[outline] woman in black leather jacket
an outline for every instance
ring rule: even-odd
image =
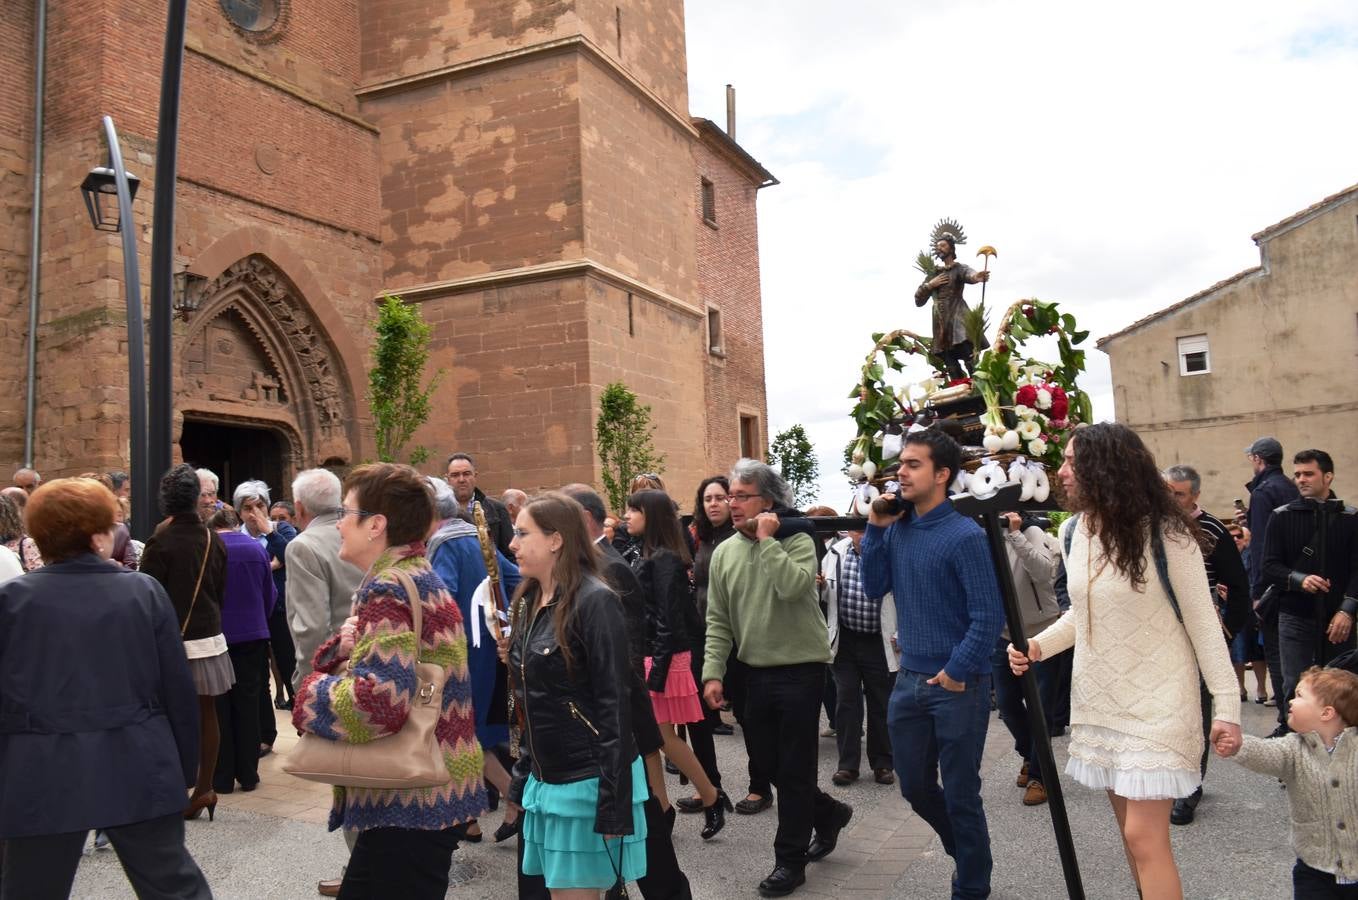
[[[672,499],[662,490],[641,490],[628,497],[625,516],[630,534],[640,539],[641,556],[633,565],[642,589],[647,617],[646,681],[654,711],[664,739],[664,753],[692,783],[699,796],[706,819],[700,836],[709,840],[725,826],[725,812],[731,809],[730,801],[720,787],[720,776],[712,759],[712,772],[705,771],[692,750],[677,734],[675,725],[686,724],[691,728],[707,728],[703,707],[692,670],[693,649],[702,647],[704,628],[697,611],[689,569],[690,559]]]
[[[519,752],[509,799],[524,808],[522,873],[542,876],[552,893],[569,890],[604,890],[619,881],[632,881],[646,874],[644,801],[647,797],[645,770],[633,742],[629,701],[631,676],[626,628],[620,599],[598,578],[598,555],[583,528],[581,505],[563,494],[547,493],[531,500],[519,513],[511,545],[523,576],[513,602],[508,659],[514,718],[521,730]]]

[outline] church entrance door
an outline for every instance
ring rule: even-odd
[[[245,426],[217,421],[195,419],[185,415],[180,443],[183,460],[197,468],[208,468],[220,478],[219,499],[230,504],[233,490],[246,480],[262,480],[269,485],[271,497],[276,500],[289,493],[286,440],[275,428]]]

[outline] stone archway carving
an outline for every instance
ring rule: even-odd
[[[271,422],[300,436],[305,466],[329,457],[352,461],[357,447],[354,398],[348,394],[341,359],[321,324],[314,318],[293,282],[262,254],[251,254],[234,262],[202,288],[203,304],[190,320],[180,343],[177,408],[203,416]]]

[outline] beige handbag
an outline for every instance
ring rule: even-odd
[[[434,787],[445,784],[451,779],[436,734],[436,726],[441,716],[442,699],[447,672],[441,665],[419,662],[418,652],[422,642],[422,614],[420,596],[412,579],[401,570],[391,569],[411,600],[414,633],[417,641],[417,689],[406,720],[399,732],[364,743],[351,743],[310,734],[303,735],[282,766],[284,771],[299,778],[340,786],[391,789]]]

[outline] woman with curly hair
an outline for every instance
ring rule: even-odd
[[[160,525],[145,547],[139,569],[161,583],[173,604],[184,647],[199,699],[200,723],[200,756],[196,784],[184,813],[186,819],[197,819],[205,808],[211,821],[218,798],[212,787],[220,741],[216,697],[227,693],[236,681],[223,629],[221,611],[227,571],[227,552],[222,542],[199,517],[200,483],[195,469],[183,463],[168,471],[160,481],[160,510],[169,520]]]
[[[1065,771],[1084,786],[1107,791],[1140,896],[1171,899],[1183,896],[1170,842],[1169,816],[1174,799],[1190,795],[1201,783],[1198,761],[1202,750],[1199,674],[1213,697],[1212,741],[1225,734],[1239,741],[1239,697],[1207,580],[1195,522],[1174,502],[1148,449],[1134,432],[1119,423],[1102,423],[1080,429],[1067,446],[1059,475],[1075,515],[1061,526],[1071,608],[1061,619],[1028,641],[1026,656],[1009,645],[1010,667],[1019,675],[1032,663],[1074,647],[1070,757]]]

